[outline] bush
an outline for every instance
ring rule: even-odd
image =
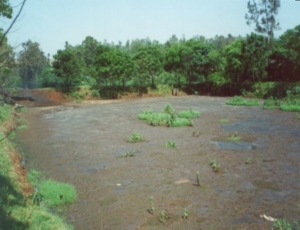
[[[281,104],[281,101],[277,100],[279,99],[274,98],[271,96],[265,100],[263,105],[263,109],[268,109],[279,108]]]
[[[178,117],[183,118],[195,118],[200,116],[200,112],[198,111],[197,111],[190,109],[191,110],[187,110],[179,111],[178,113]]]
[[[235,96],[231,99],[226,101],[226,104],[229,105],[247,106],[258,106],[259,104],[260,103],[256,100],[248,100],[244,99],[240,96]]]

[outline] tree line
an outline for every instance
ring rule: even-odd
[[[44,53],[37,42],[29,40],[22,44],[22,50],[16,54],[4,36],[0,49],[0,71],[1,75],[0,82],[1,92],[15,84],[23,88],[50,87],[63,89],[70,93],[78,85],[90,85],[102,97],[115,97],[117,92],[134,90],[143,93],[150,87],[155,88],[159,85],[166,85],[184,90],[191,93],[203,92],[220,95],[227,95],[241,93],[241,90],[248,90],[253,83],[269,81],[278,82],[294,82],[300,80],[300,25],[286,31],[278,38],[274,38],[274,30],[279,28],[279,23],[276,22],[275,17],[280,6],[280,1],[263,0],[258,4],[254,1],[248,1],[248,13],[245,17],[247,24],[255,23],[255,33],[248,34],[244,37],[235,37],[230,34],[226,36],[217,36],[208,39],[203,36],[196,36],[190,39],[178,38],[174,35],[164,43],[147,38],[128,41],[124,44],[120,42],[116,44],[105,41],[101,42],[90,36],[86,37],[81,44],[73,45],[66,42],[64,48],[58,51],[52,58]],[[6,17],[12,15],[9,7],[0,16]]]

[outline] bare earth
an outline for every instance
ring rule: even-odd
[[[290,221],[299,220],[300,212],[299,192],[300,188],[299,174],[300,162],[300,121],[293,118],[295,114],[274,110],[263,110],[259,107],[241,107],[225,105],[225,98],[194,96],[151,98],[109,101],[105,103],[95,101],[76,105],[72,104],[46,108],[40,107],[31,108],[21,115],[29,127],[18,132],[19,147],[26,159],[26,167],[41,171],[48,176],[59,181],[71,183],[77,188],[79,198],[76,203],[67,207],[65,213],[68,222],[74,225],[76,229],[210,229],[271,229],[272,223],[259,216],[264,214],[276,218],[285,218]],[[192,108],[201,112],[201,117],[194,119],[194,127],[171,128],[150,126],[137,118],[138,113],[150,108],[160,112],[169,102],[176,111]],[[125,141],[134,130],[144,134],[145,141],[138,143],[129,143]],[[215,159],[221,166],[220,172],[213,172],[209,162]],[[163,223],[158,221],[159,213],[164,210],[171,217]],[[154,214],[149,213],[149,196],[154,198]],[[176,141],[177,148],[168,148],[163,145],[169,140]],[[243,138],[237,142],[228,141],[227,138],[235,134]],[[131,150],[135,150],[136,156],[126,158],[121,156]],[[185,207],[190,211],[187,219],[182,218]],[[197,171],[200,176],[200,186],[195,186]],[[228,124],[220,124],[219,119],[229,119]]]

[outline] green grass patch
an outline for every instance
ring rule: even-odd
[[[155,112],[151,109],[146,110],[139,114],[138,115],[139,120],[143,120],[147,123],[154,126],[162,126],[173,127],[192,126],[193,124],[191,118],[199,117],[200,116],[200,112],[192,109],[188,110],[179,111],[177,114],[170,104],[167,104],[163,110],[162,112]]]
[[[300,228],[300,221],[295,222],[291,223],[284,219],[279,219],[275,221],[272,227],[272,230],[299,230]]]
[[[22,130],[28,127],[25,125],[21,125],[16,128],[17,131]]]
[[[241,140],[241,137],[239,136],[235,133],[236,134],[232,134],[229,138],[228,136],[227,140],[232,141],[237,141]]]
[[[220,119],[219,122],[223,124],[228,123],[230,121],[227,119]]]
[[[259,104],[260,103],[256,100],[249,100],[249,99],[247,100],[240,96],[235,96],[231,99],[226,101],[226,104],[229,105],[246,106],[258,106]]]
[[[165,145],[167,147],[172,148],[176,148],[177,146],[176,142],[174,141],[169,140]]]
[[[127,142],[136,143],[136,142],[140,142],[144,140],[143,137],[143,135],[142,134],[135,131],[133,131],[131,137],[127,139]]]
[[[286,111],[296,112],[300,112],[300,105],[296,105],[282,104],[280,107],[281,110]]]
[[[19,183],[18,178],[14,170],[8,154],[5,150],[12,147],[8,139],[4,139],[4,140],[0,142],[0,229],[38,229],[51,230],[53,229],[70,230],[74,228],[70,225],[66,224],[64,219],[47,211],[47,208],[43,206],[38,206],[34,204],[30,198],[25,198],[22,193]],[[35,181],[38,182],[41,177],[40,173],[36,171],[32,171],[30,177],[31,175],[31,181]]]
[[[77,198],[77,193],[75,188],[73,185],[65,183],[55,181],[51,179],[47,179],[49,180],[42,181],[38,186],[39,191],[42,196],[42,201],[46,203],[49,206],[55,206],[67,204],[74,202]]]
[[[12,107],[6,104],[3,105],[5,106],[0,106],[0,124],[9,119],[12,111]]]
[[[263,104],[263,109],[269,109],[280,108],[280,106],[282,102],[279,100],[275,98],[271,97],[270,97],[266,99]]]
[[[189,109],[191,110],[187,110],[179,111],[177,114],[177,116],[181,118],[196,118],[200,116],[200,112],[195,110]]]

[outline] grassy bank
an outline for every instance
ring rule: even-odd
[[[36,193],[32,184],[28,181],[26,169],[22,166],[20,155],[16,152],[12,143],[6,138],[12,130],[14,130],[16,126],[16,119],[12,115],[14,112],[12,107],[5,105],[0,108],[0,174],[0,229],[18,229],[23,230],[28,229],[33,230],[41,229],[45,230],[49,229],[74,229],[71,225],[66,224],[65,220],[52,213],[47,210],[47,204],[43,203],[37,204],[34,200]]]

